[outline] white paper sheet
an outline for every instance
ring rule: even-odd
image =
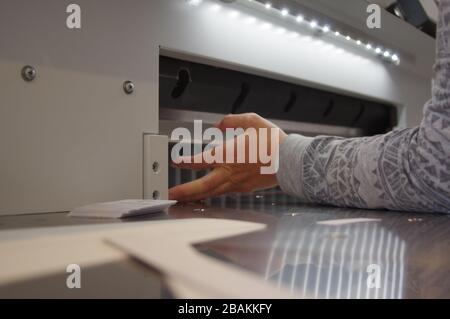
[[[175,204],[178,201],[168,200],[137,200],[130,199],[126,200],[109,202],[99,203],[83,206],[75,209],[68,215],[71,217],[96,218],[124,218],[155,213],[159,212]]]
[[[258,298],[262,299],[273,298],[298,298],[299,296],[282,287],[278,287],[275,283],[265,281],[257,275],[245,269],[231,265],[202,254],[191,246],[195,244],[213,237],[217,239],[264,229],[266,225],[247,222],[226,220],[203,220],[193,219],[166,230],[142,231],[135,231],[125,234],[113,234],[107,238],[107,242],[120,249],[144,263],[163,272],[167,276],[180,285],[176,286],[182,294],[176,297],[194,298],[206,295],[210,298]],[[160,231],[166,235],[163,241],[158,240]]]

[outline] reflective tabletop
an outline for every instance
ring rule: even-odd
[[[450,215],[349,209],[301,204],[275,196],[253,195],[215,199],[202,203],[177,205],[160,214],[114,222],[135,222],[166,219],[197,218],[230,219],[262,223],[268,226],[265,230],[238,236],[198,244],[194,247],[204,254],[237,267],[241,267],[258,275],[263,280],[275,282],[277,287],[290,290],[293,294],[311,298],[450,298]],[[68,218],[66,213],[29,216],[0,217],[0,236],[2,230],[49,226],[54,227],[85,223],[112,223],[104,220],[81,220]],[[156,297],[170,297],[170,292],[165,291]],[[156,280],[164,280],[159,274]]]

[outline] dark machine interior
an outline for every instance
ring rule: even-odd
[[[397,124],[397,109],[392,105],[357,98],[306,86],[293,84],[232,70],[160,56],[160,107],[164,108],[224,114],[253,112],[270,119],[357,128],[361,129],[362,135],[373,135],[387,132]]]

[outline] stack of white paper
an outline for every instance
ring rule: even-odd
[[[149,214],[159,212],[175,204],[178,201],[170,200],[121,200],[119,201],[107,202],[88,205],[77,208],[70,212],[69,216],[74,217],[97,218],[123,218]]]

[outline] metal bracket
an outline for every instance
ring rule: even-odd
[[[143,188],[144,192],[143,197],[145,199],[168,199],[168,167],[169,163],[168,154],[169,141],[168,136],[148,134],[144,134],[144,156],[143,161],[144,165],[143,169],[144,175],[144,183]]]

